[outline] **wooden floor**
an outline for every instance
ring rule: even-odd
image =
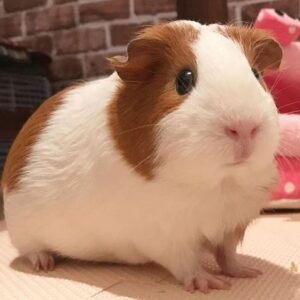
[[[200,293],[190,294],[184,291],[166,271],[156,266],[152,265],[137,267],[83,263],[72,261],[65,261],[59,263],[55,271],[45,274],[33,273],[27,261],[18,258],[15,250],[10,243],[4,222],[0,223],[0,299],[6,300],[17,299],[23,300],[46,299],[52,300],[101,299],[105,300],[116,299],[138,299],[153,300],[168,299],[247,300],[291,300],[300,299],[300,275],[296,269],[300,267],[300,214],[296,215],[265,216],[260,219],[248,229],[243,246],[239,250],[243,261],[262,270],[264,274],[257,279],[238,279],[232,280],[232,289],[228,291],[214,291],[208,295],[201,295]]]

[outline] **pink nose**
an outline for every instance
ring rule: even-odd
[[[239,123],[228,125],[230,126],[225,126],[225,131],[226,135],[235,140],[246,139],[253,139],[257,134],[260,128],[261,127],[257,124],[252,122],[239,122]]]

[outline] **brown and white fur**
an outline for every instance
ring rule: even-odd
[[[116,72],[104,79],[90,81],[70,88],[54,96],[41,105],[22,129],[10,150],[3,175],[3,184],[6,222],[13,243],[22,255],[28,257],[36,269],[48,270],[54,268],[54,254],[82,260],[138,264],[153,261],[165,267],[190,290],[198,289],[205,293],[212,289],[227,289],[229,284],[205,270],[201,265],[202,253],[212,250],[224,274],[239,277],[254,277],[260,272],[239,264],[235,251],[248,223],[258,216],[276,176],[273,157],[278,141],[277,110],[261,79],[254,77],[251,67],[261,72],[279,67],[282,50],[269,34],[251,28],[213,25],[207,26],[189,21],[178,21],[147,28],[130,43],[127,57],[116,57],[111,60]],[[175,84],[177,74],[186,67],[196,75],[195,86],[187,95],[178,95]]]

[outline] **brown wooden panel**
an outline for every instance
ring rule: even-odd
[[[228,19],[227,8],[227,0],[177,0],[177,11],[178,19],[185,19],[197,21],[204,24],[217,23],[226,23]]]

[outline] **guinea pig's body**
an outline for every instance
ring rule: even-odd
[[[240,46],[229,33],[231,29],[222,32],[214,26],[202,26],[196,23],[181,21],[148,29],[129,46],[128,59],[115,58],[112,63],[117,71],[109,77],[74,86],[52,97],[41,106],[22,129],[11,150],[6,163],[3,179],[6,223],[13,243],[22,255],[26,255],[37,269],[52,269],[54,265],[53,254],[78,259],[105,262],[143,263],[153,261],[165,267],[190,290],[197,288],[206,293],[211,288],[228,288],[227,283],[209,273],[201,267],[201,253],[212,251],[225,274],[243,277],[258,275],[258,271],[240,265],[235,256],[235,249],[248,223],[258,216],[276,176],[273,157],[278,141],[277,113],[270,95],[252,73],[250,64]],[[195,74],[192,90],[187,90],[188,80],[181,87],[177,74],[187,69]],[[152,52],[163,45],[159,52],[170,51],[162,60]],[[168,62],[172,56],[181,52],[179,63],[174,56],[171,68]],[[214,53],[218,47],[223,47],[220,52],[224,57],[217,57]],[[171,47],[168,43],[176,33],[178,37]],[[150,67],[157,72],[144,72]]]

